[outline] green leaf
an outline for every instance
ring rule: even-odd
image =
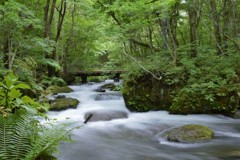
[[[16,85],[12,88],[17,89],[30,89],[30,86],[26,84],[22,83],[20,83]]]
[[[22,94],[19,90],[13,89],[9,91],[11,92],[8,93],[9,98],[12,99],[18,98],[21,97]]]

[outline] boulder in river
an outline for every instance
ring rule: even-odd
[[[47,88],[44,92],[45,95],[54,95],[60,93],[69,93],[74,91],[69,87],[67,86],[62,87],[56,86],[51,86]]]
[[[117,93],[104,93],[100,94],[94,95],[94,100],[97,101],[112,100],[118,100],[122,99],[122,98],[121,94]]]
[[[92,117],[86,122],[102,121],[109,121],[115,119],[127,118],[128,117],[128,113],[124,111],[114,110],[91,110],[93,111],[89,111],[85,113],[84,117],[85,121],[89,118],[87,117]]]
[[[72,108],[77,108],[77,106],[79,103],[80,102],[76,99],[72,98],[62,98],[58,99],[55,99],[52,103],[50,107],[50,110],[58,111],[67,109]]]
[[[200,125],[196,125],[190,124],[191,125],[186,125],[179,127],[171,129],[165,132],[164,135],[168,141],[174,142],[191,143],[195,143],[208,141],[212,139],[214,132],[209,128],[205,126]]]
[[[112,90],[116,87],[115,84],[111,83],[107,83],[109,84],[106,84],[100,87],[102,89],[107,89]]]

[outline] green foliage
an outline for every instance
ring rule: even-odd
[[[42,84],[45,86],[54,86],[52,85],[61,86],[65,86],[66,84],[66,82],[60,77],[50,77],[52,78],[48,77],[44,76],[43,78],[42,76],[41,83]]]
[[[164,109],[170,110],[171,113],[179,113],[183,114],[198,113],[217,113],[230,114],[234,113],[239,106],[240,81],[239,80],[240,75],[239,72],[239,64],[240,59],[239,55],[233,54],[226,56],[218,56],[211,52],[202,52],[197,58],[191,58],[183,52],[179,58],[177,66],[173,66],[170,62],[168,65],[163,57],[163,59],[155,58],[159,56],[152,56],[147,60],[145,62],[145,67],[156,74],[162,76],[162,80],[156,80],[150,75],[139,69],[139,67],[135,65],[131,65],[131,71],[128,71],[124,78],[124,88],[123,92],[128,107],[141,111],[147,110],[162,109],[161,105],[165,105]]]
[[[25,112],[19,112],[15,114],[11,114],[7,117],[0,116],[0,135],[1,139],[0,144],[0,154],[1,160],[7,160],[11,159],[22,160],[33,160],[42,155],[51,154],[55,151],[60,141],[67,140],[68,131],[66,131],[61,127],[55,127],[51,128],[40,125],[38,121],[33,118],[32,116]]]
[[[51,155],[55,152],[60,141],[64,140],[68,140],[69,131],[65,130],[65,126],[47,126],[45,123],[44,125],[39,123],[35,116],[44,115],[37,112],[44,109],[45,104],[41,104],[37,102],[31,98],[22,94],[20,90],[26,89],[30,89],[30,86],[20,81],[15,77],[13,73],[9,73],[3,77],[3,81],[0,84],[0,145],[0,159],[3,160],[15,159],[18,160],[32,160],[36,159],[40,156],[45,155]]]
[[[42,86],[38,84],[37,83],[37,78],[36,80],[38,64],[36,60],[32,57],[26,57],[21,59],[20,58],[15,60],[15,63],[13,67],[14,70],[16,75],[19,77],[19,80],[24,82],[30,85],[32,91],[36,94],[37,92],[42,90]]]
[[[238,62],[240,57],[230,56],[219,56],[208,54],[209,55],[203,54],[194,60],[195,66],[188,68],[183,65],[188,76],[188,79],[185,79],[185,85],[179,90],[174,93],[174,101],[170,109],[171,112],[176,113],[223,113],[225,114],[234,113],[238,107],[239,103],[239,98],[238,94],[240,91],[240,84],[238,72]]]

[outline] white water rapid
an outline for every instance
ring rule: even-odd
[[[164,111],[155,111],[144,113],[131,113],[126,108],[122,97],[119,92],[107,91],[105,94],[94,92],[100,86],[112,82],[111,80],[101,83],[95,83],[76,86],[69,86],[75,91],[71,93],[61,94],[66,96],[78,99],[80,102],[77,109],[70,109],[63,111],[53,112],[49,112],[48,117],[56,119],[60,122],[74,122],[74,126],[83,126],[79,129],[72,130],[72,135],[73,143],[63,143],[59,148],[61,153],[57,155],[58,160],[235,160],[240,159],[240,120],[233,119],[219,115],[171,115]],[[212,141],[204,143],[192,144],[181,144],[168,142],[161,137],[161,133],[170,128],[180,126],[185,124],[198,124],[205,125],[213,129],[215,133]],[[107,113],[110,110],[126,112],[128,113],[128,118],[118,119],[107,121],[90,122],[84,125],[84,113],[95,110],[101,110]]]

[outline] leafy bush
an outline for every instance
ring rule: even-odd
[[[50,86],[54,85],[59,86],[65,86],[66,84],[66,83],[62,78],[58,77],[49,77],[43,76],[41,82],[44,86]]]
[[[143,71],[139,66],[131,65],[131,69],[125,74],[124,81],[124,87],[123,92],[127,106],[131,109],[139,111],[145,111],[159,109],[166,109],[173,113],[189,114],[192,113],[215,113],[230,114],[234,113],[239,106],[240,80],[240,56],[235,54],[222,55],[220,56],[210,52],[208,53],[204,52],[197,57],[193,58],[184,53],[179,54],[179,58],[176,66],[166,62],[164,56],[162,60],[160,55],[150,56],[145,62],[145,67],[154,74],[163,78],[159,80],[157,80],[148,73]]]
[[[239,60],[240,57],[236,57],[232,56],[218,56],[209,54],[200,56],[193,61],[195,65],[192,67],[188,68],[183,65],[188,75],[184,86],[179,90],[174,92],[174,101],[170,109],[171,112],[176,113],[217,113],[230,114],[235,112],[239,105],[239,98],[238,94],[240,91],[240,84],[238,72],[238,66],[236,60]]]
[[[18,160],[33,160],[43,155],[50,155],[57,150],[57,147],[60,141],[69,139],[69,131],[65,130],[65,126],[61,126],[53,127],[55,126],[48,127],[41,124],[39,122],[35,117],[41,115],[38,111],[43,105],[39,103],[27,96],[22,95],[19,89],[30,89],[30,87],[24,83],[19,81],[12,73],[10,73],[3,77],[3,82],[0,82],[0,138],[1,136],[0,145],[0,159],[3,160],[15,159]]]

